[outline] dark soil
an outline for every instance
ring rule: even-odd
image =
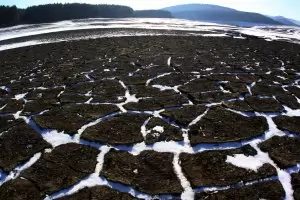
[[[217,185],[219,186],[233,184],[237,183],[241,181],[247,181],[259,179],[269,177],[277,173],[275,168],[268,164],[264,164],[257,172],[237,167],[231,164],[226,162],[227,156],[231,156],[234,154],[243,154],[247,155],[251,154],[255,150],[251,148],[243,148],[241,149],[230,150],[212,151],[207,151],[202,153],[198,153],[193,155],[185,153],[181,154],[180,158],[184,174],[190,180],[193,187],[200,187],[204,186]]]
[[[261,117],[246,117],[232,112],[220,107],[216,107],[209,110],[207,114],[197,123],[190,127],[190,132],[191,144],[206,143],[223,142],[236,141],[257,136],[263,134],[267,130],[268,126],[265,118]]]
[[[184,190],[174,168],[174,148],[168,152],[157,152],[156,142],[162,142],[157,146],[171,144],[207,147],[206,151],[195,153],[180,153],[180,165],[184,175],[194,189],[204,186],[232,186],[228,190],[211,193],[203,192],[196,195],[196,199],[282,199],[283,190],[278,181],[261,182],[261,179],[277,175],[275,168],[268,164],[263,165],[257,172],[235,166],[226,162],[227,156],[238,154],[253,156],[257,153],[252,147],[246,146],[230,150],[217,150],[213,147],[238,145],[240,141],[249,140],[261,135],[268,130],[267,118],[255,116],[255,112],[264,113],[275,113],[274,121],[280,130],[293,133],[297,136],[300,132],[300,120],[298,116],[285,116],[284,106],[294,109],[299,109],[300,90],[298,86],[300,61],[300,45],[276,41],[269,42],[255,37],[248,37],[243,40],[226,37],[212,37],[184,36],[154,36],[105,38],[53,43],[0,51],[0,183],[4,182],[0,189],[0,199],[16,200],[31,199],[43,199],[47,196],[73,186],[95,172],[98,156],[101,151],[94,147],[104,145],[112,148],[104,157],[103,169],[100,173],[101,177],[113,183],[121,183],[129,189],[125,193],[106,186],[97,186],[83,189],[61,199],[136,199],[128,193],[131,188],[149,195],[171,195],[175,198],[179,197]],[[295,166],[299,161],[299,137],[274,137],[258,145],[283,169]],[[103,34],[114,32],[122,33],[123,29],[113,30],[91,30],[71,31],[20,38],[0,42],[1,45],[27,41],[33,38],[50,40],[59,38],[80,37]],[[79,130],[83,131],[81,137],[74,142],[54,147],[43,139],[46,128],[60,132],[53,140],[65,133],[72,138]],[[295,192],[295,199],[299,199],[299,174],[292,174],[292,182]],[[144,150],[138,155],[133,155],[129,152],[138,144],[144,142],[150,150]],[[42,153],[40,158],[18,174],[19,167],[27,163],[36,153]],[[157,30],[156,33],[173,34],[183,34],[183,31],[165,31]],[[125,103],[129,95],[138,98],[137,102]],[[149,119],[146,125],[146,136],[141,133],[142,125]],[[240,184],[253,180],[259,183],[245,186]],[[201,120],[190,126],[191,122],[203,113]],[[6,181],[5,176],[9,174],[16,175],[13,179]],[[26,94],[24,99],[16,100],[15,95]],[[147,31],[137,29],[127,31],[133,33]]]
[[[215,192],[206,192],[197,194],[195,199],[198,200],[217,200],[224,199],[237,200],[241,200],[239,199],[248,200],[269,199],[281,199],[285,196],[284,190],[279,181],[270,181],[268,182],[256,183],[252,185],[247,186],[240,188],[235,188],[227,190]]]
[[[116,181],[128,185],[130,185],[136,188],[140,191],[150,194],[165,194],[169,193],[174,194],[180,194],[182,190],[180,183],[177,177],[174,172],[172,163],[173,159],[173,155],[170,153],[161,153],[150,151],[143,151],[140,155],[136,156],[130,155],[129,153],[112,150],[106,155],[104,165],[101,174],[111,181]]]
[[[276,124],[278,128],[284,131],[286,130],[292,132],[296,133],[300,133],[300,126],[299,128],[300,121],[300,117],[296,117],[282,116],[278,116],[273,119]]]
[[[91,200],[137,200],[137,199],[126,193],[119,192],[110,188],[106,186],[98,186],[90,188],[85,188],[79,191],[79,192],[72,195],[61,198],[58,199],[60,200],[86,200],[84,199]]]
[[[300,173],[295,173],[293,174],[292,175],[292,183],[294,191],[294,196],[295,200],[296,200],[300,199]]]
[[[297,165],[300,161],[300,147],[299,149],[300,142],[300,138],[294,137],[281,137],[275,136],[269,140],[260,144],[259,147],[260,147],[262,151],[268,152],[271,158],[280,168],[284,169]]]
[[[99,152],[98,150],[91,147],[86,146],[77,144],[67,144],[56,147],[51,153],[45,153],[42,158],[37,161],[33,166],[21,173],[21,176],[31,181],[39,190],[42,195],[51,194],[63,188],[69,187],[85,177],[90,174],[94,172],[96,163],[96,159]]]

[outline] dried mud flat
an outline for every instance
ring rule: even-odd
[[[254,199],[300,199],[299,181],[300,157],[300,45],[276,41],[270,42],[255,38],[238,39],[191,36],[144,36],[133,37],[107,38],[48,44],[9,50],[0,52],[0,96],[0,199],[71,199]]]

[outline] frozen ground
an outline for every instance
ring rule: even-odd
[[[46,200],[105,199],[282,199],[288,200],[299,199],[300,171],[300,47],[297,43],[297,29],[261,27],[248,29],[179,20],[162,20],[154,19],[98,20],[90,19],[39,25],[30,25],[7,28],[0,31],[2,43],[0,55],[0,199],[42,199]],[[89,29],[83,32],[71,31],[58,35],[52,31],[72,30],[79,28]],[[49,42],[49,44],[6,50],[14,47],[35,44]],[[249,36],[251,30],[257,34],[267,33],[261,39]],[[154,30],[152,29],[181,29],[176,31]]]
[[[13,42],[8,44],[0,43],[0,50],[46,43],[50,43],[63,41],[95,38],[108,37],[127,36],[134,35],[138,36],[149,35],[158,35],[162,34],[154,30],[184,31],[180,34],[189,34],[206,36],[225,37],[235,37],[241,39],[243,34],[261,37],[269,41],[278,40],[282,40],[296,43],[300,43],[300,27],[278,26],[260,26],[247,28],[225,25],[177,19],[135,19],[127,18],[125,19],[91,19],[63,21],[55,23],[41,24],[21,25],[13,27],[5,28],[0,29],[0,41],[2,41],[31,36],[67,31],[77,30],[100,29],[134,29],[140,31],[111,31],[105,34],[91,34],[82,36],[78,36],[71,35],[66,37],[62,37],[37,39],[32,37],[23,41]],[[153,32],[149,32],[149,30],[153,30]],[[176,33],[168,33],[172,35]]]

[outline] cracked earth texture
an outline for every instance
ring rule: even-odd
[[[41,199],[47,200],[56,199],[66,200],[97,199],[242,199],[252,200],[263,199],[300,199],[300,71],[300,46],[296,44],[252,38],[241,39],[192,36],[145,36],[133,37],[107,38],[47,44],[8,50],[0,52],[0,199],[6,200]]]

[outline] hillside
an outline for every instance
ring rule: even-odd
[[[282,16],[276,16],[274,17],[270,17],[273,19],[285,25],[292,26],[299,26],[299,24],[295,23],[294,20],[286,18]]]
[[[25,9],[20,9],[15,6],[10,7],[8,6],[0,6],[0,27],[10,26],[19,24],[46,23],[67,20],[73,19],[94,18],[116,18],[133,17],[135,11],[131,8],[126,6],[114,5],[107,5],[103,4],[99,5],[85,4],[74,3],[70,4],[49,4],[34,6],[29,7]]]
[[[0,27],[5,27],[20,24],[43,23],[47,23],[74,19],[97,18],[125,18],[129,17],[144,18],[172,18],[172,14],[168,11],[162,10],[139,10],[135,11],[131,8],[126,6],[116,5],[107,5],[103,4],[99,5],[86,4],[72,3],[70,4],[49,4],[34,6],[29,7],[25,9],[20,9],[15,6],[10,7],[8,6],[0,6]]]
[[[171,12],[163,10],[138,10],[134,12],[134,17],[141,18],[172,18],[172,16]]]
[[[225,24],[240,25],[246,24],[244,26],[253,25],[282,25],[282,23],[258,13],[244,12],[236,10],[229,8],[213,5],[205,4],[187,4],[185,5],[181,5],[164,8],[163,9],[171,12],[174,18],[178,18],[191,20],[195,20],[213,22]]]
[[[216,5],[204,4],[184,4],[182,5],[178,5],[165,8],[163,8],[163,10],[167,10],[171,12],[178,12],[194,10],[201,11],[206,10],[223,11],[237,11],[234,9],[225,7]]]
[[[300,26],[300,21],[299,20],[289,19],[291,21],[296,24]]]

